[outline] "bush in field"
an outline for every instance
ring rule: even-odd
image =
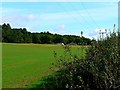
[[[120,88],[120,53],[119,51],[120,47],[119,49],[120,38],[119,38],[120,33],[114,33],[114,32],[108,36],[104,39],[102,40],[98,40],[97,42],[93,42],[93,44],[90,49],[87,55],[86,62],[85,61],[87,68],[88,66],[88,71],[92,73],[93,77],[94,84],[96,84],[96,88],[105,89],[105,90],[116,89]]]
[[[39,88],[42,88],[46,90],[50,90],[65,89],[74,90],[78,89],[83,90],[98,90],[96,89],[105,90],[110,90],[114,89],[115,90],[119,90],[120,86],[120,32],[114,33],[114,32],[105,38],[97,41],[93,41],[92,45],[90,47],[87,51],[87,53],[84,59],[80,59],[77,55],[73,55],[72,56],[70,47],[66,46],[64,46],[64,51],[65,49],[64,55],[58,58],[56,53],[54,54],[56,59],[57,59],[57,66],[58,70],[54,76],[51,76],[45,79],[44,84],[43,82],[40,86],[39,84]]]

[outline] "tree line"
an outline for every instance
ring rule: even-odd
[[[80,36],[72,35],[65,35],[53,34],[49,32],[43,32],[37,33],[39,32],[33,33],[26,30],[28,29],[24,28],[11,28],[10,24],[3,23],[5,24],[1,25],[0,26],[0,32],[2,32],[1,42],[2,40],[2,42],[11,43],[31,43],[46,44],[56,44],[60,43],[69,44],[84,45],[90,45],[91,43],[91,39],[85,37],[81,35],[81,38]],[[83,32],[80,33],[83,34]]]

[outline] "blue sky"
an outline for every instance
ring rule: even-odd
[[[2,5],[0,12],[1,14],[2,12],[2,18],[1,16],[2,21],[0,24],[7,23],[11,23],[9,24],[13,27],[21,28],[19,27],[24,27],[28,29],[28,31],[35,32],[41,32],[48,31],[52,33],[65,34],[80,35],[81,30],[82,31],[84,32],[84,36],[91,38],[94,37],[96,38],[98,35],[98,30],[101,29],[113,29],[113,24],[116,24],[117,26],[118,20],[118,3],[116,2],[3,2]]]

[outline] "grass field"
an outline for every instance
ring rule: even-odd
[[[24,88],[29,87],[33,84],[35,83],[43,77],[48,75],[53,73],[54,72],[49,69],[51,65],[52,62],[55,62],[53,51],[57,52],[58,56],[59,55],[63,54],[63,50],[61,45],[57,45],[39,44],[9,44],[3,43],[5,44],[2,44],[2,76],[3,74],[2,78],[3,82],[2,84],[3,88]],[[81,52],[85,49],[82,49],[78,46],[72,46],[72,49],[73,53],[82,55]],[[78,49],[79,47],[80,49]]]

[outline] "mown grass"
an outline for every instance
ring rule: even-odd
[[[2,87],[5,88],[24,88],[31,87],[31,85],[35,83],[41,79],[43,78],[41,77],[47,76],[53,73],[53,71],[49,68],[51,67],[53,62],[55,62],[54,56],[53,52],[55,51],[58,55],[62,55],[64,51],[61,45],[57,45],[39,44],[9,44],[3,43],[2,46],[2,80]],[[82,56],[83,54],[82,55],[83,51],[85,54],[85,49],[84,49],[79,46],[72,46],[72,52],[75,54],[81,54],[78,56]]]

